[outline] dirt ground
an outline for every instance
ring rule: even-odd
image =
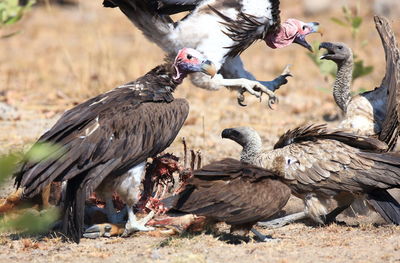
[[[19,34],[11,38],[0,40],[0,153],[28,148],[40,135],[54,123],[63,111],[92,96],[139,77],[162,61],[163,53],[157,46],[147,41],[117,9],[113,10],[101,8],[101,0],[93,1],[81,1],[78,7],[64,7],[46,6],[34,9],[18,25],[0,32],[22,30]],[[385,225],[374,212],[369,215],[352,219],[341,217],[349,224],[318,227],[297,223],[278,229],[258,229],[280,240],[267,243],[251,242],[239,245],[231,245],[205,234],[172,238],[140,234],[127,238],[83,239],[80,245],[59,242],[60,238],[49,238],[38,241],[33,238],[23,239],[4,234],[0,236],[0,262],[254,262],[400,262],[400,227]],[[281,50],[271,50],[262,43],[258,43],[245,52],[242,56],[248,69],[260,79],[273,79],[288,64],[292,64],[293,79],[277,93],[280,99],[279,104],[273,112],[254,98],[247,97],[248,106],[244,108],[237,105],[235,94],[224,89],[216,92],[210,92],[196,88],[187,80],[177,91],[175,97],[187,97],[192,108],[187,121],[177,138],[185,137],[190,148],[202,150],[204,164],[219,157],[238,157],[240,149],[235,143],[220,139],[220,132],[225,128],[239,126],[252,126],[261,133],[266,146],[270,147],[284,131],[305,123],[320,122],[337,117],[338,110],[332,99],[331,90],[332,78],[323,76],[307,57],[307,51],[295,45]],[[350,31],[333,23],[329,18],[341,16],[340,5],[329,12],[313,17],[306,17],[302,14],[299,1],[282,0],[282,18],[295,17],[308,21],[319,21],[325,28],[325,36],[315,35],[308,38],[312,41],[342,41],[350,44],[365,63],[375,67],[373,73],[355,82],[354,89],[371,89],[379,85],[384,75],[384,55],[367,0],[361,1],[364,23],[358,41],[352,40]],[[168,150],[181,157],[182,143],[178,138]],[[297,211],[301,209],[301,202],[293,198],[287,211]],[[400,33],[400,20],[392,20],[393,30]],[[0,191],[0,196],[5,196],[11,190],[10,186]],[[364,40],[369,43],[363,47],[359,43]],[[328,125],[335,126],[338,121],[330,121]]]

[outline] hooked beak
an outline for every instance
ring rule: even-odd
[[[310,30],[310,31],[304,34],[298,34],[293,42],[298,44],[306,48],[310,51],[313,52],[313,50],[311,46],[306,40],[306,36],[313,33],[320,33],[322,36],[322,30],[320,30],[318,22],[310,22],[312,23],[307,23],[306,25]]]
[[[233,138],[236,132],[234,128],[227,128],[223,130],[221,134],[221,136],[222,138],[231,139]]]
[[[211,76],[211,77],[215,76],[215,75],[217,71],[215,65],[209,60],[204,60],[206,61],[202,62],[201,68],[201,72],[205,73],[206,74]]]
[[[328,42],[322,42],[319,46],[319,50],[324,49],[325,49],[328,51],[320,57],[321,61],[323,59],[329,59],[329,55],[335,54],[331,51],[333,47],[333,44]]]

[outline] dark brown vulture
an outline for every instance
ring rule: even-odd
[[[286,204],[290,196],[290,189],[277,178],[275,174],[262,168],[233,159],[227,158],[207,165],[200,169],[193,172],[193,177],[189,178],[183,191],[178,194],[162,200],[166,208],[181,212],[204,216],[211,222],[225,222],[231,226],[230,230],[231,234],[247,235],[252,228],[258,221],[267,219],[281,210]],[[254,230],[254,233],[264,240],[265,236],[260,236],[258,232]]]
[[[315,221],[321,223],[327,223],[333,221],[337,215],[349,206],[357,196],[366,195],[367,199],[380,215],[388,221],[396,224],[400,224],[400,204],[385,190],[400,187],[400,154],[383,152],[387,149],[387,145],[377,139],[359,136],[339,131],[327,130],[325,125],[309,125],[290,130],[283,135],[275,145],[273,150],[267,151],[262,149],[260,136],[252,129],[244,127],[223,130],[223,137],[231,139],[243,146],[242,158],[253,164],[264,168],[272,172],[291,188],[292,193],[304,201],[306,213]],[[331,201],[336,201],[337,208],[332,211],[328,211],[327,204]]]
[[[218,75],[214,78],[206,77],[200,74],[192,74],[191,79],[193,84],[201,88],[217,90],[223,87],[239,90],[238,99],[240,104],[244,101],[243,93],[246,91],[258,97],[265,93],[270,97],[270,102],[274,101],[274,91],[287,82],[286,77],[290,75],[286,72],[272,81],[257,81],[255,77],[245,69],[239,55],[257,40],[264,40],[268,46],[274,49],[284,47],[294,43],[299,44],[306,48],[311,49],[305,38],[310,33],[317,32],[318,23],[305,23],[296,19],[288,19],[281,24],[279,5],[280,0],[206,0],[202,1],[196,0],[103,0],[104,7],[118,7],[143,34],[151,41],[155,43],[172,57],[183,47],[195,48],[203,53],[216,64]],[[184,11],[191,11],[183,18],[175,23],[169,15]]]
[[[327,42],[321,43],[320,47],[328,51],[320,58],[333,61],[337,64],[338,68],[337,76],[333,88],[333,96],[337,105],[338,105],[345,115],[344,120],[340,123],[339,128],[364,136],[375,136],[388,144],[390,150],[394,148],[397,142],[398,134],[400,103],[400,55],[395,36],[387,20],[382,17],[375,17],[376,27],[380,35],[385,52],[386,64],[386,73],[384,78],[380,87],[352,97],[351,92],[352,77],[354,64],[352,51],[345,43],[331,43]]]
[[[40,193],[45,186],[54,181],[67,181],[66,193],[64,203],[65,209],[62,221],[64,235],[79,243],[84,227],[84,213],[85,201],[94,190],[98,189],[108,201],[109,207],[109,221],[115,223],[114,209],[110,200],[113,192],[117,191],[123,200],[127,204],[128,218],[125,228],[125,235],[138,230],[148,230],[144,222],[138,221],[131,207],[137,202],[140,184],[143,178],[147,158],[155,156],[164,150],[172,143],[185,121],[189,111],[189,105],[185,99],[174,99],[173,93],[176,88],[189,73],[196,72],[203,72],[211,75],[215,74],[215,67],[205,56],[195,50],[185,48],[179,52],[173,63],[169,62],[156,67],[135,81],[126,84],[91,99],[65,112],[53,127],[39,138],[38,142],[47,142],[62,146],[61,152],[58,159],[31,163],[24,163],[16,178],[16,185],[23,189],[23,198],[30,198]]]

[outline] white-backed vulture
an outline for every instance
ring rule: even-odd
[[[225,129],[222,134],[223,138],[228,138],[240,144],[243,148],[241,159],[266,169],[272,172],[291,188],[293,194],[302,199],[305,205],[305,212],[318,223],[328,223],[334,220],[338,214],[351,205],[356,196],[366,195],[367,199],[380,215],[388,221],[396,224],[400,224],[400,204],[385,190],[400,187],[400,154],[384,152],[388,149],[386,144],[377,139],[360,136],[336,130],[327,130],[325,125],[309,125],[290,130],[280,137],[273,150],[267,151],[262,149],[260,135],[253,129],[244,127]],[[328,211],[327,203],[332,200],[337,201],[337,208],[332,211]]]

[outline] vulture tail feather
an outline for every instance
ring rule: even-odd
[[[81,187],[83,179],[83,176],[79,176],[73,178],[67,182],[67,186],[66,191],[64,203],[64,211],[62,232],[64,233],[66,237],[71,239],[78,244],[83,233],[84,221],[84,213],[86,194],[83,189],[86,189]]]
[[[380,189],[382,190],[377,190],[372,192],[368,194],[368,199],[367,199],[369,203],[387,222],[392,222],[393,224],[400,225],[400,204],[393,197],[390,193],[385,190]]]

